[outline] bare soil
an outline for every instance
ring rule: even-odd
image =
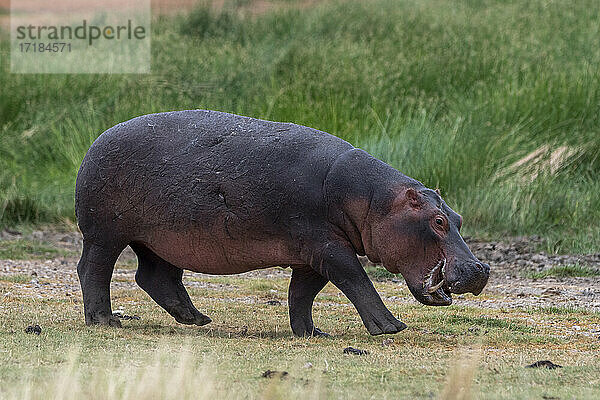
[[[563,278],[549,277],[541,279],[531,279],[526,277],[532,273],[541,272],[554,267],[563,266],[580,265],[600,270],[600,253],[581,255],[572,254],[568,255],[550,255],[536,250],[543,241],[538,237],[523,237],[504,242],[485,242],[472,239],[466,239],[474,254],[492,266],[489,284],[485,290],[498,296],[499,300],[497,305],[508,308],[533,306],[552,307],[580,307],[600,311],[600,277],[567,277]],[[488,300],[478,301],[476,297],[470,296],[468,302],[489,306]]]

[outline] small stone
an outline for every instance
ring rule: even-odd
[[[25,332],[26,333],[31,334],[40,335],[42,330],[40,326],[36,324],[37,325],[31,325],[26,327]]]
[[[561,290],[557,288],[551,287],[549,288],[548,288],[542,292],[542,296],[554,296],[559,295],[561,294]]]
[[[70,236],[66,235],[65,235],[61,237],[60,241],[62,242],[69,243],[73,243],[74,241]]]
[[[394,339],[390,338],[389,338],[382,340],[382,347],[387,347],[394,344]]]
[[[313,368],[313,364],[309,362],[305,363],[307,364],[304,364],[303,368],[308,369]]]
[[[344,355],[345,354],[360,355],[367,355],[370,353],[366,350],[357,349],[352,347],[348,347],[343,350]]]
[[[40,240],[43,238],[43,232],[41,231],[33,231],[31,235],[33,239]]]
[[[139,316],[135,315],[132,316],[124,314],[121,310],[117,310],[116,312],[113,312],[113,316],[114,316],[120,319],[127,320],[140,320],[141,318]]]
[[[562,366],[555,364],[552,362],[548,360],[544,360],[540,361],[537,361],[531,364],[526,366],[526,368],[542,368],[553,369],[562,368]]]
[[[596,293],[591,289],[589,288],[585,288],[587,289],[582,290],[581,294],[584,296],[591,297],[595,297]]]
[[[283,371],[267,370],[262,375],[263,378],[274,378],[285,379],[287,378],[289,374],[287,371]]]
[[[278,300],[269,300],[265,302],[265,304],[274,306],[277,305],[281,305],[282,303]]]
[[[494,250],[490,255],[490,259],[493,261],[498,261],[502,260],[503,256],[501,252],[496,250]]]

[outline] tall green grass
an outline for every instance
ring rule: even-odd
[[[73,219],[73,189],[76,170],[89,145],[104,130],[121,121],[150,112],[197,108],[213,109],[273,120],[296,122],[333,133],[361,147],[427,185],[440,188],[449,204],[465,217],[465,232],[484,236],[540,234],[547,238],[548,251],[600,251],[600,24],[600,8],[595,0],[572,2],[525,1],[370,0],[320,3],[310,7],[294,7],[294,1],[257,15],[247,12],[252,2],[231,2],[220,11],[204,5],[185,15],[159,17],[153,22],[152,75],[9,75],[7,35],[0,43],[0,223],[7,224]],[[518,163],[538,150],[538,158]],[[546,160],[561,153],[551,166]]]

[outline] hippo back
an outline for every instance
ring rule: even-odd
[[[304,229],[313,220],[325,218],[326,211],[322,203],[323,182],[333,162],[343,153],[354,148],[350,144],[328,133],[290,123],[278,123],[212,111],[195,110],[145,115],[114,126],[102,134],[93,144],[84,158],[76,182],[76,210],[80,227],[84,235],[95,235],[99,229],[110,230],[113,234],[144,242],[150,241],[149,235],[156,235],[167,227],[172,231],[204,231],[228,237],[245,237],[249,234],[262,237],[287,235],[295,229]]]

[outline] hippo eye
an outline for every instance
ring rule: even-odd
[[[444,225],[444,222],[442,218],[440,217],[436,217],[435,221],[437,225],[442,226]]]

